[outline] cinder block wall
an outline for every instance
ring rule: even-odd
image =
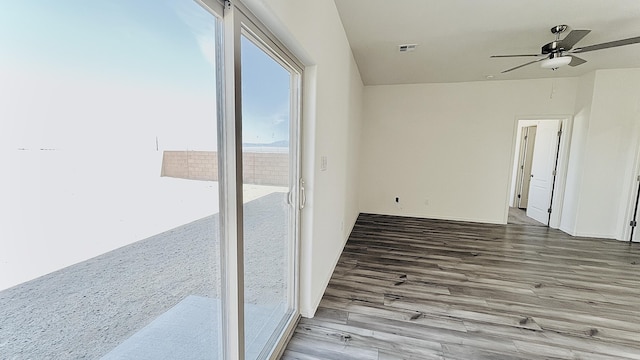
[[[218,172],[217,153],[210,151],[164,151],[161,172],[161,176],[195,180],[218,181]],[[289,158],[287,153],[261,153],[243,152],[243,177],[244,183],[262,185],[287,186],[289,173]]]
[[[217,181],[218,175],[217,157],[216,152],[204,151],[164,151],[161,172],[161,176],[166,177],[171,177],[195,180],[200,180]]]
[[[284,186],[288,185],[289,163],[288,153],[257,153],[243,152],[243,177],[244,183],[263,185],[275,185]]]

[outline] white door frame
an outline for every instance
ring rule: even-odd
[[[562,134],[559,148],[557,170],[552,200],[552,212],[549,227],[558,229],[560,226],[568,166],[569,153],[573,123],[573,115],[523,115],[514,117],[513,133],[510,162],[509,181],[510,185],[507,190],[507,194],[505,204],[505,211],[503,221],[506,225],[508,218],[508,213],[513,197],[513,193],[515,189],[514,166],[513,164],[517,162],[517,157],[519,142],[518,125],[521,120],[528,121],[536,121],[553,120],[560,121]]]

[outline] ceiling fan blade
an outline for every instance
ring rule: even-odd
[[[582,53],[592,51],[599,50],[616,47],[640,43],[640,36],[636,37],[625,39],[608,42],[599,44],[592,45],[574,49],[572,52],[578,53]]]
[[[574,67],[580,65],[587,62],[584,59],[571,55],[571,61],[568,65]]]
[[[565,38],[560,41],[560,45],[558,47],[568,50],[570,49],[583,38],[592,31],[590,30],[572,30]]]
[[[548,57],[544,57],[539,59],[538,59],[512,68],[503,71],[500,73],[505,73],[521,68],[537,62],[539,62],[546,59]]]
[[[534,57],[541,56],[541,54],[519,54],[517,55],[493,55],[489,57],[492,58],[503,58],[520,57]]]

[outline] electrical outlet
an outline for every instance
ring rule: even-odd
[[[402,210],[402,206],[400,202],[400,198],[399,197],[395,197],[394,205],[396,209],[401,210]]]

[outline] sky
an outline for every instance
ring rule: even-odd
[[[241,40],[242,65],[243,143],[270,143],[278,141],[288,140],[289,130],[289,111],[290,75],[282,66],[272,59],[247,38],[243,36]]]
[[[160,148],[167,150],[212,150],[216,149],[215,52],[215,28],[214,17],[193,0],[124,0],[93,2],[83,0],[2,1],[0,8],[0,140],[13,148],[39,148],[72,149],[120,144],[120,148],[148,149],[156,147],[156,137]],[[242,43],[243,142],[260,143],[288,140],[289,73],[244,37]]]

